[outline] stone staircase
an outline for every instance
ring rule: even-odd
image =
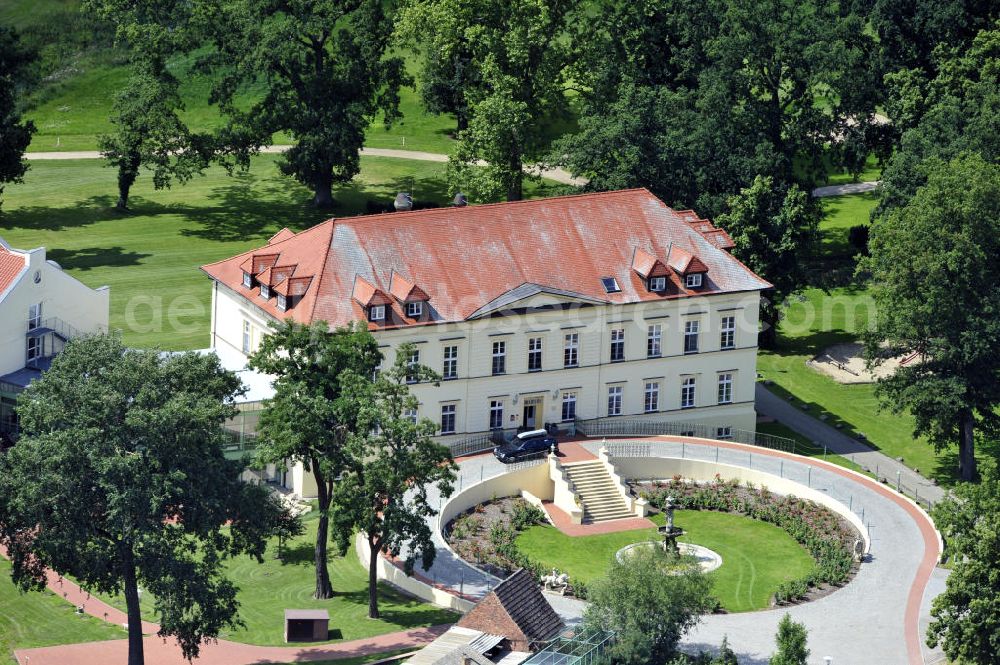
[[[584,512],[583,521],[593,523],[635,517],[629,510],[615,483],[600,460],[567,464],[563,466],[567,476],[576,492]]]

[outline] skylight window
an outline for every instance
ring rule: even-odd
[[[608,293],[616,293],[621,291],[621,290],[615,278],[613,277],[602,277],[601,280],[605,290]]]

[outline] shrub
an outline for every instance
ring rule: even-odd
[[[531,526],[544,523],[546,519],[545,513],[539,508],[523,499],[517,499],[512,502],[511,517],[511,526],[516,531],[521,531]]]
[[[850,227],[848,234],[848,240],[851,246],[855,248],[860,253],[867,256],[869,252],[868,248],[869,242],[870,229],[869,225],[862,224]]]

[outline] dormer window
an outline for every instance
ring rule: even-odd
[[[406,312],[408,317],[413,318],[417,318],[422,315],[423,307],[423,303],[418,301],[419,302],[410,302],[406,303]]]
[[[260,296],[265,299],[270,299],[270,287],[265,284],[261,284],[260,289]]]
[[[685,284],[686,288],[690,289],[695,288],[700,288],[702,285],[702,279],[703,275],[700,273],[694,273],[686,275],[685,280]]]
[[[649,278],[648,283],[650,291],[661,292],[666,290],[666,276],[655,276]]]
[[[246,288],[252,288],[252,276],[250,273],[243,271],[243,286]]]
[[[379,321],[385,321],[385,305],[374,305],[369,308],[369,320],[374,322]]]
[[[277,294],[276,303],[277,309],[281,311],[287,311],[287,300],[285,296],[281,294]]]

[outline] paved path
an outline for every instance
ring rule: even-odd
[[[435,162],[447,162],[449,158],[447,154],[397,149],[364,148],[360,149],[360,156],[393,158]],[[581,186],[587,184],[588,179],[575,177],[561,168],[543,169],[533,165],[525,165],[525,171],[562,184]],[[102,154],[98,151],[59,151],[55,152],[30,152],[25,154],[25,158],[31,160],[100,159]],[[275,154],[283,152],[292,146],[285,145],[271,145],[260,148],[260,152],[266,154]],[[481,160],[480,165],[486,165]]]
[[[210,665],[247,665],[261,663],[286,663],[349,658],[384,652],[418,648],[428,643],[444,632],[450,626],[434,626],[334,644],[296,647],[267,647],[220,641],[203,645],[200,657],[192,662]],[[127,662],[128,640],[115,640],[19,650],[14,653],[19,665],[113,665]],[[152,636],[144,638],[145,665],[191,665],[182,655],[174,640]]]
[[[828,197],[862,193],[875,190],[881,181],[867,181],[865,182],[851,183],[819,187],[812,191],[813,198]]]
[[[832,452],[846,457],[869,471],[887,479],[890,485],[895,486],[898,471],[902,486],[922,500],[936,502],[943,498],[945,491],[904,464],[870,447],[821,421],[770,391],[761,383],[756,384],[756,412],[775,419],[820,446],[825,446]]]
[[[652,456],[707,460],[751,468],[790,478],[831,495],[856,513],[868,527],[872,543],[871,560],[865,563],[850,584],[819,600],[791,607],[747,613],[705,616],[699,626],[686,637],[684,643],[690,650],[716,648],[725,635],[744,665],[765,665],[774,648],[773,639],[777,625],[786,612],[807,625],[812,656],[810,663],[823,664],[823,656],[832,656],[835,665],[918,665],[935,662],[941,656],[922,647],[922,636],[928,620],[929,600],[940,591],[941,577],[934,567],[940,554],[938,537],[929,518],[912,502],[867,477],[823,461],[734,443],[658,438],[652,446]],[[429,575],[438,585],[458,591],[460,581],[464,592],[478,598],[498,581],[457,558],[434,530],[439,553]],[[505,471],[491,454],[460,459],[460,481],[457,490]],[[585,604],[553,595],[552,604],[569,623],[579,621]],[[602,443],[589,440],[582,445],[594,453]]]

